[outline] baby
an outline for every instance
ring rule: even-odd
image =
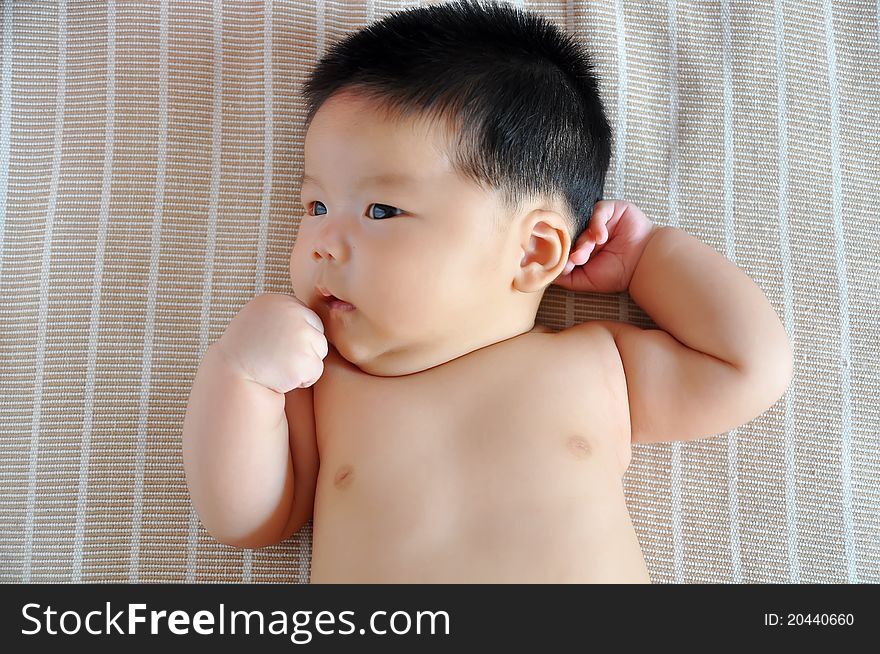
[[[625,502],[622,479],[631,459],[631,443],[697,439],[731,430],[764,412],[784,393],[793,372],[787,335],[768,300],[746,274],[711,248],[678,228],[654,226],[632,203],[599,199],[610,157],[611,133],[586,56],[576,42],[540,17],[503,4],[449,3],[396,13],[333,46],[305,86],[309,103],[301,200],[305,211],[289,262],[293,294],[264,294],[246,304],[209,348],[195,376],[183,429],[183,454],[188,488],[203,525],[220,543],[256,549],[285,541],[313,517],[312,582],[651,582]],[[572,291],[628,292],[661,328],[644,330],[622,322],[594,320],[557,332],[534,322],[545,289],[553,283]]]

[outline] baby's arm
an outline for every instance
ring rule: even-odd
[[[279,542],[291,512],[293,497],[293,471],[285,406],[285,396],[249,379],[225,358],[215,342],[209,347],[196,375],[190,395],[183,427],[183,456],[187,482],[194,506],[204,526],[217,541],[237,547],[257,548]]]
[[[664,227],[656,229],[647,243],[630,280],[629,293],[661,329],[645,330],[624,323],[600,321],[612,334],[623,364],[629,398],[633,442],[651,442],[698,438],[721,433],[752,420],[774,404],[785,391],[792,376],[792,356],[786,332],[768,299],[745,273],[712,248],[678,228]]]

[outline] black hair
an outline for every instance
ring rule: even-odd
[[[375,102],[376,109],[391,118],[417,117],[445,127],[449,136],[447,154],[456,172],[485,189],[497,189],[505,212],[517,211],[528,198],[562,198],[573,244],[590,221],[594,204],[601,198],[610,157],[612,132],[604,112],[590,55],[576,40],[542,16],[495,1],[486,3],[458,1],[394,12],[331,45],[303,86],[308,109],[306,127],[327,99],[339,91],[353,92]]]

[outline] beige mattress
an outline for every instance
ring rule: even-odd
[[[378,2],[108,2],[2,2],[0,116],[0,582],[308,582],[312,523],[284,544],[253,552],[217,544],[201,526],[188,498],[181,458],[181,429],[188,393],[201,356],[243,304],[262,292],[291,292],[286,263],[301,216],[297,201],[305,109],[299,90],[312,64],[335,39],[390,11],[418,3]],[[796,371],[787,394],[765,414],[739,429],[697,442],[637,445],[625,482],[628,504],[654,582],[880,582],[878,342],[878,207],[880,203],[880,43],[876,2],[525,2],[583,40],[595,54],[616,139],[605,197],[631,199],[658,224],[679,226],[707,242],[744,269],[768,295],[792,339]],[[537,318],[556,329],[600,317],[653,325],[629,297],[576,294],[552,287]]]

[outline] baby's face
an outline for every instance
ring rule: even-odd
[[[501,289],[509,291],[516,264],[514,240],[493,228],[496,196],[459,177],[441,153],[434,133],[421,122],[387,122],[363,100],[349,95],[331,98],[315,115],[305,139],[305,174],[300,195],[304,213],[289,265],[294,295],[321,316],[327,338],[346,359],[364,368],[390,353],[401,352],[416,357],[438,351],[438,344],[446,343],[448,351],[499,317]],[[318,287],[354,305],[353,311],[331,310]]]

